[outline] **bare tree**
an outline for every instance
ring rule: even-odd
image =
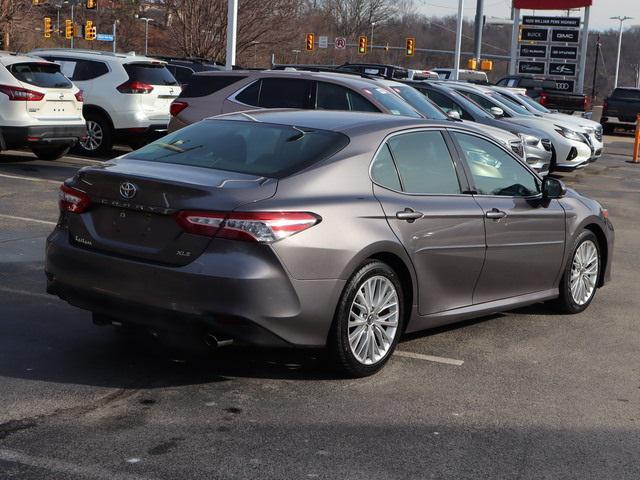
[[[338,33],[343,36],[352,37],[360,33],[367,33],[372,23],[379,23],[389,19],[395,15],[398,10],[398,3],[391,0],[324,0],[321,6],[332,20]],[[398,2],[404,5],[407,2]]]
[[[0,33],[2,37],[2,48],[8,51],[11,47],[11,36],[13,23],[23,18],[30,9],[30,3],[25,0],[0,0]]]

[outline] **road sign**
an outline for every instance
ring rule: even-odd
[[[551,62],[549,65],[549,72],[548,70],[549,75],[558,76],[576,76],[577,64],[573,63],[557,63]]]
[[[521,41],[538,41],[543,42],[547,41],[548,35],[548,29],[540,28],[522,28],[521,31],[521,38],[520,36]]]
[[[520,45],[520,57],[535,58],[545,58],[547,55],[547,46],[543,45]]]
[[[101,41],[113,42],[113,38],[114,39],[112,34],[106,34],[100,33],[96,35],[96,40]]]
[[[550,53],[550,59],[566,59],[573,60],[577,59],[578,48],[570,46],[569,47],[557,46],[551,46]]]
[[[562,27],[580,27],[580,17],[551,17],[529,16],[523,16],[522,24],[525,25],[547,26]]]
[[[520,61],[518,64],[518,72],[522,74],[544,74],[546,64],[543,62]]]
[[[337,49],[342,50],[346,48],[346,38],[344,37],[336,37],[335,40],[335,49]]]
[[[553,29],[551,37],[552,42],[557,42],[578,43],[579,39],[579,30],[557,29]]]
[[[328,46],[328,37],[326,36],[319,36],[318,39],[318,44],[319,48],[326,49]]]

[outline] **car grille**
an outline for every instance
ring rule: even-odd
[[[548,139],[542,139],[541,142],[543,146],[546,151],[551,151],[552,145],[550,140]]]
[[[524,147],[522,142],[520,141],[513,141],[509,143],[512,150],[519,158],[523,158],[524,156]]]

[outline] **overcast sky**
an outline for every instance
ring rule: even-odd
[[[610,28],[618,28],[618,22],[608,19],[612,16],[629,16],[634,18],[625,22],[625,29],[632,25],[640,25],[640,0],[593,0],[590,18],[590,29],[604,30]],[[458,0],[415,0],[420,12],[428,15],[445,16],[457,14]],[[511,0],[485,0],[485,15],[489,16],[510,17],[511,5]],[[475,16],[476,0],[464,0],[465,17],[471,17]],[[536,15],[566,15],[566,12],[552,11],[538,11]],[[524,11],[526,15],[532,11]]]

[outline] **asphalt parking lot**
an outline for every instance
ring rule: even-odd
[[[46,294],[43,264],[45,239],[57,218],[57,189],[61,181],[91,160],[69,157],[53,162],[36,161],[28,152],[5,152],[0,155],[0,479],[281,479],[285,478],[368,479],[640,479],[640,315],[640,165],[630,165],[631,140],[627,137],[607,137],[604,158],[579,172],[558,174],[568,185],[602,202],[609,210],[616,232],[613,281],[598,293],[593,305],[580,316],[559,316],[542,304],[404,338],[396,355],[378,375],[357,381],[337,378],[317,352],[276,351],[226,347],[210,357],[190,357],[147,338],[125,338],[106,327],[93,327],[88,314]]]

